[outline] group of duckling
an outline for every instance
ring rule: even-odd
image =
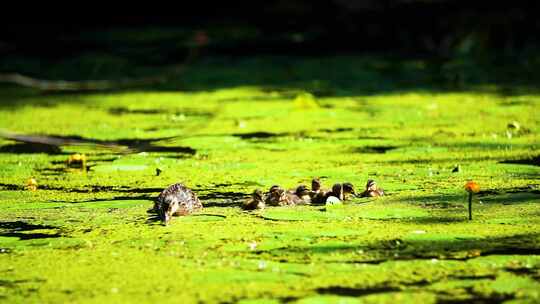
[[[250,210],[263,209],[267,205],[272,206],[308,205],[313,204],[317,205],[324,204],[334,204],[346,200],[351,196],[370,197],[375,197],[384,195],[384,191],[378,187],[374,180],[368,180],[365,190],[359,194],[356,193],[354,185],[348,182],[334,184],[331,189],[323,189],[320,179],[316,178],[311,181],[311,189],[302,184],[293,189],[286,190],[278,185],[271,186],[266,194],[261,189],[256,189],[249,200],[245,201],[242,207],[245,210]]]
[[[300,185],[293,189],[286,190],[278,185],[271,186],[267,193],[263,193],[260,189],[255,190],[249,200],[245,201],[242,207],[245,210],[250,210],[263,209],[266,205],[273,206],[286,206],[318,204],[332,204],[346,200],[351,196],[370,197],[384,196],[384,191],[372,180],[368,180],[365,190],[359,194],[356,193],[353,184],[347,182],[334,184],[331,189],[323,189],[319,178],[312,179],[311,189],[304,185]],[[148,211],[156,213],[163,224],[167,225],[173,216],[177,216],[188,215],[203,208],[203,206],[196,193],[181,183],[176,183],[163,190],[156,199],[153,208]]]

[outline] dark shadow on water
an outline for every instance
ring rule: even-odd
[[[119,116],[131,114],[148,115],[164,114],[175,115],[196,116],[209,118],[215,115],[211,112],[197,111],[185,109],[175,109],[171,110],[163,109],[129,109],[125,107],[113,107],[108,110],[109,114]]]
[[[538,268],[520,267],[512,268],[514,267],[507,267],[506,266],[505,271],[518,275],[529,276],[531,276],[537,280],[537,282],[540,277],[540,272],[538,272]]]
[[[87,203],[97,202],[112,201],[127,201],[131,200],[135,201],[140,200],[144,200],[153,201],[155,197],[150,196],[146,195],[141,195],[143,196],[117,196],[110,198],[96,198],[96,199],[80,201],[72,202],[70,202],[74,204]]]
[[[88,162],[97,163],[105,163],[112,162],[119,159],[119,157],[100,157],[102,158],[92,156],[88,161]],[[67,159],[64,161],[51,161],[51,164],[56,165],[67,165]]]
[[[245,193],[230,191],[210,191],[203,194],[198,195],[202,202],[204,207],[239,207],[245,199],[247,199],[249,195]]]
[[[327,256],[356,252],[360,250],[369,254],[369,256],[343,261],[336,261],[340,263],[367,264],[378,264],[390,261],[402,261],[422,259],[456,260],[463,261],[481,256],[498,255],[540,255],[540,246],[538,242],[539,232],[500,237],[466,238],[450,237],[446,239],[419,238],[372,241],[357,245],[319,245],[275,248],[277,249],[253,251],[252,253],[257,255],[266,254],[275,257],[292,256],[297,253]]]
[[[359,297],[376,294],[399,291],[401,288],[386,286],[378,286],[362,288],[358,288],[335,286],[331,286],[329,287],[319,288],[315,291],[320,294],[328,294],[341,296],[354,297]]]
[[[348,132],[353,131],[356,129],[348,127],[350,128],[341,127],[343,128],[327,129],[321,129],[317,130],[320,132],[331,133],[335,133]]]
[[[10,280],[6,280],[0,279],[0,287],[15,288],[17,288],[17,284],[32,283],[43,283],[47,281],[44,279],[26,279]]]
[[[12,222],[0,222],[0,229],[6,229],[20,231],[28,231],[42,229],[57,229],[58,227],[48,225],[34,224],[29,223],[21,221],[14,221]]]
[[[528,185],[530,186],[513,187],[490,189],[486,189],[481,191],[473,197],[473,206],[477,205],[480,201],[484,204],[514,204],[535,202],[540,200],[540,190],[539,185]],[[448,212],[448,214],[453,213],[461,213],[466,209],[465,205],[467,200],[466,192],[451,194],[450,193],[442,194],[419,195],[406,199],[412,203],[428,209],[434,209]]]
[[[58,227],[47,225],[33,224],[21,221],[15,221],[11,222],[0,222],[0,229],[7,231],[3,232],[0,232],[0,236],[7,237],[16,237],[22,240],[26,240],[48,238],[56,238],[64,236],[58,232],[52,233],[25,233],[28,231],[38,230],[45,229],[58,229]]]
[[[166,114],[167,112],[166,110],[160,109],[129,109],[125,107],[112,107],[114,108],[109,108],[108,112],[112,115],[117,115],[119,116],[129,114],[140,114],[145,115],[162,114]]]
[[[258,186],[259,187],[263,187],[265,186],[257,182],[248,180],[248,181],[239,182],[233,183],[216,183],[212,185],[216,188],[223,187],[235,186],[246,187]],[[204,189],[207,190],[209,189]]]
[[[26,190],[26,187],[21,185],[11,184],[0,183],[0,189],[2,190],[19,191]]]
[[[321,287],[313,290],[319,294],[327,294],[348,297],[363,297],[371,295],[405,291],[411,287],[427,287],[442,281],[446,281],[464,280],[468,281],[473,280],[478,280],[482,281],[487,280],[492,281],[497,278],[496,274],[489,274],[487,275],[472,276],[464,275],[451,275],[430,280],[422,279],[415,281],[404,282],[396,281],[388,281],[369,286],[356,287],[338,286],[333,286]],[[437,303],[500,303],[511,299],[515,299],[516,295],[507,293],[492,293],[488,294],[480,293],[471,286],[466,286],[464,289],[466,298],[463,297],[464,293],[456,299],[456,295],[442,291],[433,291],[437,299]]]
[[[38,190],[50,190],[67,192],[80,193],[88,193],[109,192],[132,193],[157,193],[161,192],[164,188],[132,188],[125,186],[113,186],[93,185],[89,185],[83,186],[86,188],[74,188],[62,187],[46,185],[38,185]],[[8,184],[0,183],[0,190],[8,190],[19,191],[26,190],[26,187],[22,185],[12,184]]]
[[[507,160],[500,161],[500,163],[509,164],[531,165],[534,166],[540,166],[540,155],[537,155],[537,156],[530,158],[521,159]]]
[[[51,234],[41,233],[27,233],[11,232],[7,232],[5,233],[0,233],[0,236],[5,237],[16,237],[22,240],[42,239],[47,238],[57,238],[62,237],[64,236],[58,233]]]
[[[473,286],[468,286],[463,288],[467,295],[466,299],[462,297],[457,298],[450,296],[445,293],[440,292],[439,291],[436,304],[468,304],[472,303],[479,304],[496,304],[505,303],[508,301],[516,298],[516,294],[504,293],[492,293],[488,295],[477,291]]]
[[[150,187],[146,188],[129,188],[121,190],[118,190],[118,192],[137,193],[159,193],[165,189],[163,188],[153,187]]]
[[[195,213],[197,214],[188,215],[191,217],[199,217],[203,216],[206,217],[210,217],[223,218],[223,219],[227,218],[227,216],[218,214],[201,213]]]
[[[266,141],[275,139],[281,137],[307,138],[317,139],[321,139],[322,137],[313,136],[309,136],[309,134],[316,133],[341,133],[355,131],[355,128],[338,128],[332,129],[325,128],[319,129],[306,131],[292,132],[282,132],[278,133],[262,131],[243,133],[234,133],[230,135],[246,140],[259,140],[261,141],[266,140]],[[364,139],[383,139],[380,137],[369,137],[369,136]]]
[[[53,165],[51,167],[41,168],[34,169],[42,175],[51,176],[59,176],[67,173],[71,173],[75,172],[80,173],[85,172],[83,171],[89,172],[93,171],[93,167],[105,163],[110,163],[120,158],[118,157],[100,157],[93,155],[88,157],[89,159],[86,164],[86,168],[82,168],[82,163],[68,164],[67,160],[61,161],[56,160],[49,162]]]
[[[17,153],[15,154],[24,153],[43,153],[51,155],[55,155],[68,154],[68,153],[62,151],[60,147],[53,145],[37,143],[17,143],[15,144],[10,144],[4,145],[0,147],[0,153]]]
[[[146,211],[148,215],[145,222],[150,225],[163,225],[163,224],[160,218],[156,212],[151,209],[150,209]],[[222,219],[226,219],[227,217],[228,216],[217,214],[213,214],[197,212],[189,215],[185,215],[185,216],[190,217],[212,217]],[[173,216],[172,221],[171,219],[171,224],[174,224],[175,219],[179,219],[177,218],[182,217],[184,216]]]
[[[0,153],[37,153],[62,154],[60,146],[85,145],[94,145],[111,149],[119,149],[119,152],[126,153],[121,149],[127,149],[132,152],[152,152],[175,153],[183,153],[191,156],[196,154],[196,150],[190,147],[182,146],[165,146],[156,144],[156,142],[167,141],[178,138],[178,136],[165,137],[145,139],[131,139],[103,140],[88,138],[76,135],[71,136],[55,135],[18,135],[9,139],[21,142],[20,143],[1,146]]]
[[[352,149],[354,153],[373,154],[383,154],[389,151],[399,148],[398,146],[365,146],[363,147],[357,147]]]
[[[241,133],[236,133],[232,134],[233,136],[248,140],[249,139],[266,139],[289,135],[288,134],[290,133],[277,133],[265,132],[261,131],[261,132]]]

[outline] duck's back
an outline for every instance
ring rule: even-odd
[[[162,202],[169,201],[175,199],[178,201],[180,208],[177,214],[180,215],[184,215],[192,213],[194,211],[203,208],[202,204],[195,193],[190,189],[180,183],[177,183],[170,186],[161,192],[157,199],[158,202]]]

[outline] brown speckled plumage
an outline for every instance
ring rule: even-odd
[[[195,193],[184,185],[180,183],[176,183],[163,190],[156,199],[154,205],[154,209],[158,214],[164,223],[168,223],[172,215],[188,215],[203,208],[202,204]]]

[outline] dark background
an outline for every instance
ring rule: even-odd
[[[244,55],[265,53],[280,54],[324,54],[340,52],[371,52],[412,56],[445,58],[463,52],[472,55],[488,52],[500,52],[513,55],[539,46],[540,20],[538,16],[538,1],[497,1],[405,0],[359,0],[297,1],[278,0],[270,1],[201,1],[167,3],[151,2],[117,4],[102,2],[81,2],[69,4],[31,3],[15,3],[15,8],[4,7],[0,43],[0,55],[24,54],[45,57],[60,57],[80,51],[114,48],[115,40],[109,40],[106,45],[96,41],[72,38],[84,32],[105,31],[121,28],[138,29],[152,27],[168,28],[207,29],[214,43],[208,45],[208,52],[217,54]],[[228,29],[247,29],[254,33],[243,37],[241,33],[231,39],[228,35],[213,34],[211,29]]]

